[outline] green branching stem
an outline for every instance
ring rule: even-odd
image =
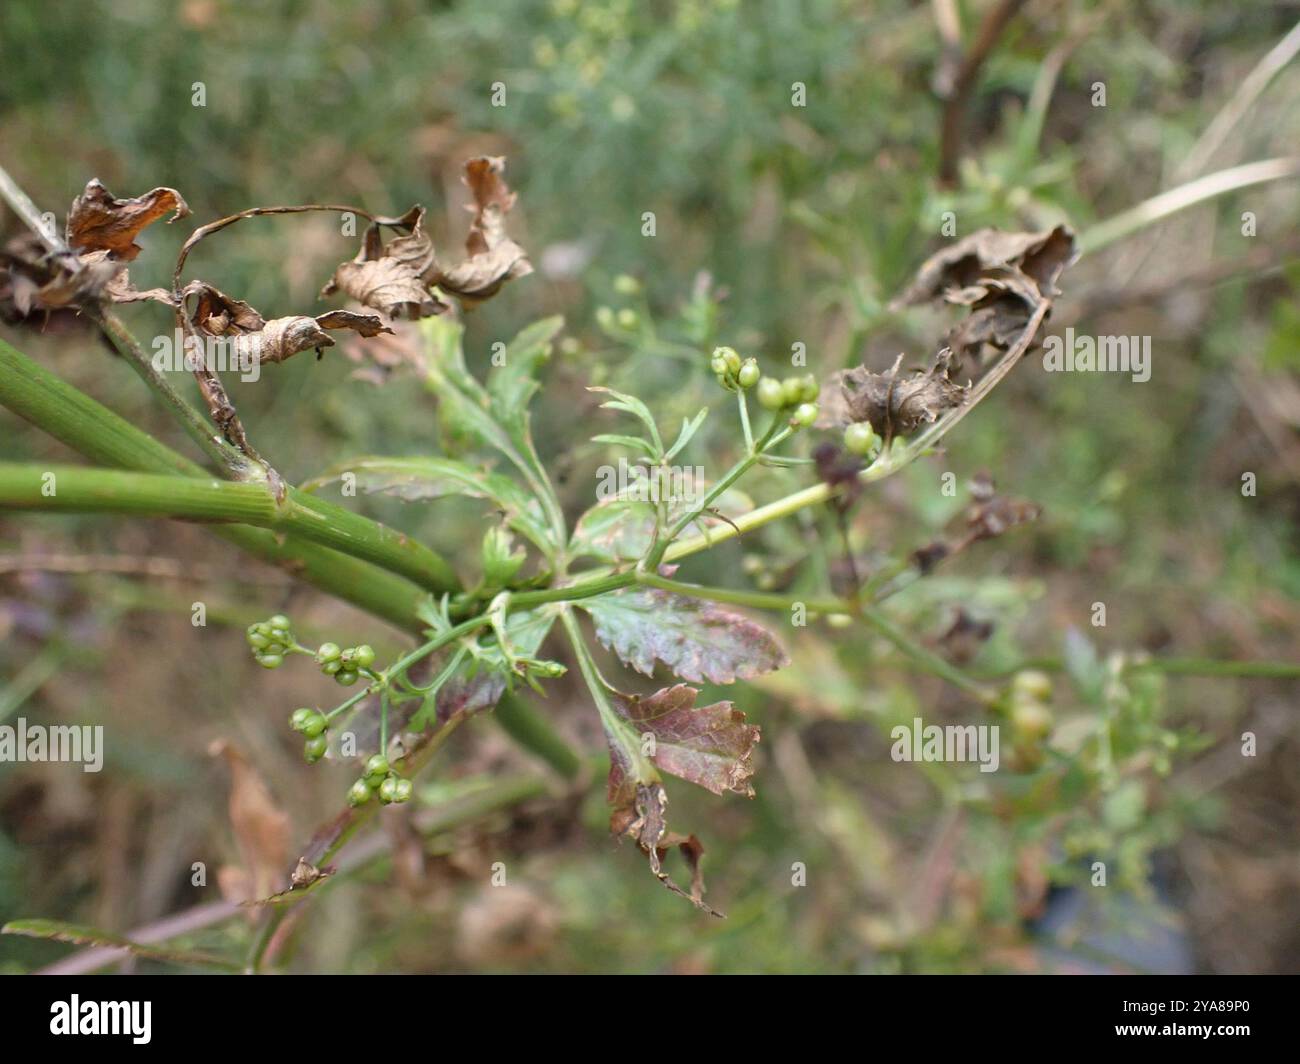
[[[294,535],[376,564],[431,590],[445,593],[457,587],[454,574],[443,558],[413,539],[338,506],[293,490],[279,503],[265,484],[236,482],[82,467],[5,464],[0,465],[0,506],[49,512],[96,512],[236,523]]]

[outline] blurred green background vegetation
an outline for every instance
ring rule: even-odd
[[[985,971],[1045,969],[1279,971],[1300,967],[1300,774],[1295,682],[1135,674],[1127,684],[1105,683],[1116,654],[1285,662],[1300,644],[1300,338],[1294,181],[1229,194],[1087,257],[1070,270],[1050,329],[1153,337],[1153,378],[1046,374],[1032,357],[948,439],[948,452],[868,491],[853,513],[853,542],[863,564],[881,567],[930,541],[968,502],[939,494],[939,472],[991,472],[1002,490],[1043,505],[1040,522],[965,553],[890,604],[902,624],[934,646],[961,610],[996,627],[969,664],[992,675],[1026,659],[1064,659],[1054,704],[1063,746],[1100,715],[1115,722],[1115,764],[1003,775],[988,789],[964,766],[897,765],[887,757],[892,723],[971,720],[971,705],[860,631],[778,624],[795,664],[728,693],[764,730],[755,802],[670,788],[675,822],[704,837],[710,896],[730,919],[712,922],[657,886],[633,851],[606,839],[601,789],[541,796],[373,865],[312,903],[291,964],[304,970]],[[504,154],[519,201],[512,230],[538,270],[467,317],[470,364],[482,370],[491,344],[546,313],[569,323],[534,412],[538,443],[574,516],[593,501],[595,470],[610,454],[587,438],[615,429],[584,386],[601,383],[636,391],[670,427],[705,404],[718,408],[693,447],[708,470],[725,469],[739,448],[730,401],[710,380],[706,352],[726,342],[780,375],[801,343],[813,373],[929,356],[948,319],[887,306],[921,261],[943,243],[942,212],[953,211],[959,236],[986,225],[1021,231],[1067,221],[1079,231],[1193,175],[1179,171],[1205,129],[1300,13],[1292,3],[1028,2],[997,41],[970,96],[958,185],[939,186],[938,4],[831,0],[510,0],[464,3],[187,0],[77,4],[8,0],[0,10],[0,161],[42,207],[60,213],[92,176],[123,197],[163,184],[181,190],[199,223],[252,205],[347,201],[387,215],[424,202],[439,245],[459,245],[467,223],[458,167],[470,154]],[[398,634],[312,591],[290,588],[193,527],[74,517],[1,517],[0,558],[48,553],[184,558],[194,579],[153,583],[106,575],[0,572],[0,716],[105,723],[110,761],[99,777],[50,766],[0,765],[0,917],[54,916],[123,931],[220,897],[215,875],[192,887],[190,863],[237,864],[222,769],[205,751],[221,735],[244,747],[292,818],[296,845],[338,804],[347,770],[302,766],[282,721],[289,707],[329,694],[322,678],[290,670],[264,675],[246,658],[240,625],[289,608],[307,631],[398,649]],[[230,390],[259,448],[294,482],[349,454],[428,454],[437,444],[429,397],[400,377],[378,389],[336,348],[317,363],[305,355]],[[204,243],[186,267],[267,314],[317,313],[319,286],[356,245],[325,215],[248,221]],[[682,578],[815,594],[840,563],[841,541],[830,514],[807,512],[691,561]],[[64,322],[3,335],[137,424],[184,449],[181,433],[91,333]],[[1300,64],[1280,71],[1200,172],[1292,153],[1300,142]],[[535,766],[485,718],[465,730],[427,776],[425,804]],[[472,575],[484,523],[474,505],[354,503],[435,543]],[[541,707],[575,744],[599,752],[598,724],[580,686],[560,684]],[[130,275],[140,288],[165,283],[190,221],[148,229]],[[60,446],[0,410],[0,459],[70,460]],[[4,938],[0,958],[15,971],[51,962],[68,948]],[[762,503],[811,481],[807,469],[765,470],[745,489]],[[141,338],[171,332],[166,312],[143,305],[123,312]],[[240,920],[190,936],[196,945],[236,945],[250,934]],[[968,44],[992,3],[956,3]],[[1088,888],[1088,861],[1100,854],[1113,869],[1105,892]],[[1261,735],[1257,759],[1236,753],[1245,729]],[[191,602],[209,603],[209,628],[189,625]],[[488,886],[492,862],[506,861],[510,887]],[[1033,103],[1055,63],[1061,72],[1042,108]],[[1255,213],[1258,235],[1242,236],[1241,212]],[[1258,494],[1242,496],[1241,473],[1257,474]],[[1107,604],[1106,627],[1090,625],[1094,602]]]

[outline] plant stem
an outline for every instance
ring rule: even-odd
[[[1300,176],[1300,158],[1281,157],[1251,163],[1215,172],[1154,196],[1090,228],[1079,236],[1080,254],[1092,253],[1185,209],[1231,191],[1286,178]]]
[[[199,478],[210,476],[206,471],[0,340],[0,404],[90,459],[101,464],[148,473],[172,473]],[[421,631],[414,610],[422,595],[418,587],[382,568],[294,536],[279,536],[258,528],[235,525],[211,526],[212,532],[259,558],[287,569],[299,578],[404,628]],[[309,506],[309,500],[291,492],[295,499]]]
[[[372,801],[360,807],[349,809],[344,822],[331,825],[332,833],[330,840],[319,854],[313,854],[312,865],[324,869],[360,827],[368,821],[377,809],[377,803]],[[277,931],[294,908],[287,906],[280,906],[272,909],[249,950],[246,971],[250,974],[260,973]],[[457,713],[450,718],[418,750],[399,761],[405,761],[407,777],[414,777],[433,757],[465,719],[463,714]]]
[[[241,455],[213,433],[199,412],[186,403],[155,368],[132,334],[112,311],[97,305],[86,304],[82,309],[100,328],[131,367],[171,411],[202,451],[221,468],[241,472],[246,464]],[[47,227],[35,204],[0,165],[0,194],[51,253],[69,255],[73,254],[63,238]]]
[[[285,501],[278,504],[267,485],[79,467],[5,464],[0,465],[0,504],[15,508],[63,512],[106,512],[239,523],[281,532],[288,532],[379,565],[434,591],[448,591],[455,587],[454,575],[443,559],[410,538],[335,505],[291,491]]]

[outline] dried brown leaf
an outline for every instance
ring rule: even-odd
[[[907,376],[899,376],[902,354],[887,373],[875,373],[862,366],[839,371],[831,375],[824,389],[818,426],[828,428],[866,420],[883,439],[909,434],[922,425],[934,422],[944,411],[960,406],[965,400],[967,388],[956,384],[948,378],[952,366],[950,352],[946,349],[937,354],[929,367]]]
[[[630,802],[615,809],[611,817],[611,830],[614,834],[632,838],[647,857],[651,871],[667,889],[691,901],[696,907],[713,916],[723,918],[724,914],[712,908],[703,900],[704,886],[701,868],[703,846],[694,835],[685,836],[668,832],[666,816],[667,796],[661,784],[653,783],[636,785]],[[679,848],[692,872],[691,890],[687,892],[678,886],[663,867],[663,860],[674,845]]]
[[[190,321],[200,333],[217,338],[239,338],[239,350],[259,362],[281,362],[300,351],[334,346],[335,342],[326,330],[349,329],[364,337],[371,337],[392,331],[377,315],[335,309],[315,318],[299,315],[267,320],[249,304],[231,297],[205,282],[193,281],[183,291],[184,303],[196,297]]]
[[[432,242],[423,230],[424,208],[416,205],[400,218],[379,220],[368,227],[363,237],[361,248],[354,259],[339,266],[320,294],[327,296],[339,290],[360,303],[389,317],[414,319],[444,313],[449,307],[431,292],[425,277],[435,269],[435,257]],[[382,229],[385,225],[403,232],[385,247],[382,241]]]
[[[227,741],[217,740],[210,748],[210,754],[224,758],[232,775],[228,809],[232,827],[241,856],[241,860],[252,898],[262,898],[274,893],[280,884],[281,872],[289,852],[290,818],[275,802],[261,776],[239,749]]]
[[[946,341],[956,365],[979,355],[986,343],[1000,352],[1010,348],[1039,304],[1060,294],[1056,284],[1063,270],[1078,256],[1074,235],[1068,227],[1059,226],[1040,233],[1006,233],[991,229],[980,230],[933,255],[921,267],[911,285],[892,304],[896,308],[937,299],[970,308],[971,314],[950,332]]]
[[[67,220],[66,237],[68,245],[78,251],[108,251],[122,261],[131,261],[143,250],[133,242],[140,231],[168,212],[172,212],[171,222],[190,214],[189,208],[178,192],[172,188],[160,187],[132,199],[116,199],[98,179],[91,179],[81,195],[74,200]]]
[[[533,272],[524,250],[506,235],[505,220],[516,201],[516,194],[510,191],[503,178],[505,158],[482,156],[466,162],[464,180],[475,199],[475,216],[466,241],[467,259],[450,267],[435,264],[432,272],[424,274],[427,281],[470,302],[481,301],[494,295],[506,281],[519,278]]]

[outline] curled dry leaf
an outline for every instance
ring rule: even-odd
[[[475,199],[475,215],[466,241],[467,259],[446,269],[440,267],[432,283],[467,300],[480,301],[493,296],[506,281],[519,278],[533,271],[523,249],[506,235],[504,220],[515,204],[516,194],[509,190],[503,178],[505,158],[483,156],[466,162],[464,179]]]
[[[78,251],[107,251],[123,262],[135,258],[142,249],[133,241],[141,230],[165,214],[172,212],[171,222],[189,215],[191,211],[176,189],[160,187],[132,199],[116,199],[98,179],[91,179],[81,195],[74,200],[67,220],[66,237],[69,246]]]
[[[324,297],[339,291],[389,317],[421,318],[442,313],[450,308],[434,292],[435,287],[473,304],[493,296],[506,281],[530,274],[532,268],[523,249],[506,234],[505,219],[517,199],[503,181],[504,158],[480,157],[467,161],[464,180],[473,194],[475,215],[466,242],[467,258],[453,265],[441,260],[424,228],[425,208],[416,205],[400,218],[378,218],[366,231],[356,258],[340,265],[322,291]],[[384,246],[382,228],[394,228],[402,234]]]
[[[1003,352],[1012,345],[1039,304],[1060,294],[1056,286],[1062,271],[1078,257],[1074,233],[1064,225],[1040,233],[1006,233],[991,229],[980,230],[935,254],[922,265],[911,285],[892,303],[894,309],[941,298],[948,303],[970,307],[971,314],[950,332],[947,343],[957,364],[979,355],[985,344]]]
[[[314,318],[300,315],[266,320],[249,304],[231,297],[205,282],[193,281],[183,290],[183,301],[187,306],[191,297],[197,298],[189,320],[198,332],[216,338],[238,338],[238,351],[257,362],[280,362],[302,351],[333,346],[335,342],[327,330],[349,329],[367,338],[391,331],[377,315],[335,310]]]
[[[667,795],[661,784],[637,784],[631,803],[616,809],[611,819],[611,829],[615,834],[633,838],[648,860],[652,872],[667,889],[689,900],[698,908],[712,916],[723,918],[724,914],[712,908],[703,900],[704,888],[701,864],[704,849],[697,837],[668,832],[666,818]],[[673,846],[678,847],[693,874],[689,893],[675,883],[663,866],[663,861]]]
[[[886,439],[911,433],[921,425],[933,422],[945,411],[961,405],[965,400],[967,387],[956,384],[948,377],[953,365],[949,351],[945,349],[937,354],[929,367],[900,377],[901,354],[887,373],[875,373],[862,366],[839,371],[831,375],[823,392],[818,425],[824,428],[842,426],[854,422],[869,422],[877,434]]]
[[[34,313],[71,309],[106,298],[126,297],[135,292],[127,281],[125,264],[100,251],[79,256],[68,252],[50,253],[36,234],[29,233],[13,238],[0,252],[0,314],[6,321],[17,322]]]
[[[66,225],[66,241],[72,251],[49,252],[34,232],[12,240],[0,254],[0,317],[16,322],[35,312],[74,308],[105,301],[121,303],[149,300],[171,303],[171,294],[164,289],[138,290],[130,282],[126,266],[142,250],[133,240],[141,230],[169,211],[173,221],[190,213],[186,203],[174,189],[158,188],[135,199],[123,200],[116,198],[95,178],[74,201]]]
[[[614,692],[611,703],[619,722],[606,725],[611,761],[606,794],[612,806],[611,832],[633,838],[647,856],[652,872],[671,890],[691,899],[700,909],[720,916],[702,901],[704,886],[699,862],[704,849],[696,837],[668,833],[666,816],[667,796],[658,776],[659,770],[700,785],[715,794],[735,792],[752,798],[753,750],[760,737],[759,727],[747,724],[745,717],[729,700],[702,707],[695,706],[697,690],[680,683],[644,698]],[[665,872],[662,862],[673,845],[678,847],[693,871],[691,892],[682,891]]]
[[[970,306],[980,297],[979,289],[990,287],[987,282],[1015,278],[1027,281],[1039,298],[1053,298],[1060,293],[1055,285],[1063,271],[1077,256],[1074,234],[1067,226],[1059,225],[1050,230],[1037,233],[1007,233],[992,229],[982,229],[937,252],[923,263],[911,284],[892,304],[896,308],[941,298]]]
[[[364,235],[361,248],[354,259],[340,265],[320,293],[326,297],[339,291],[360,303],[392,318],[420,318],[444,313],[449,306],[431,292],[423,277],[434,265],[433,243],[423,230],[424,208],[417,205],[400,218],[379,220],[368,227]],[[385,246],[382,240],[382,225],[397,229],[403,233]]]

